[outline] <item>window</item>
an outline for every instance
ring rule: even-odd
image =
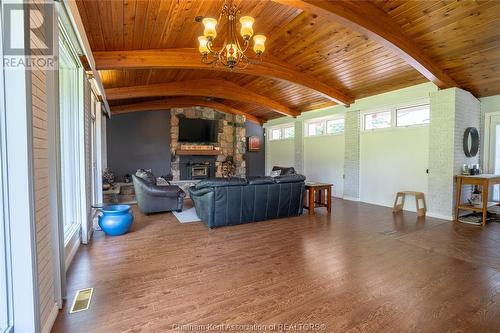
[[[295,128],[293,124],[285,124],[287,125],[282,125],[278,127],[274,127],[270,129],[269,130],[270,136],[270,140],[272,140],[293,139],[295,136]]]
[[[428,124],[430,121],[430,105],[426,104],[427,105],[422,105],[411,107],[400,108],[396,110],[396,126],[399,127],[411,126],[415,125]]]
[[[295,128],[293,127],[287,127],[283,129],[283,138],[285,139],[294,138],[294,132]]]
[[[314,119],[306,123],[306,136],[319,136],[329,134],[338,134],[344,132],[344,117],[340,118],[337,116],[334,118],[330,117],[326,118]]]
[[[307,135],[310,136],[314,136],[323,135],[324,133],[324,123],[322,122],[312,122],[307,124]]]
[[[392,111],[386,111],[382,112],[373,113],[365,114],[364,117],[364,130],[369,130],[385,128],[390,128],[392,125],[391,121],[392,115]]]
[[[282,133],[281,129],[272,129],[271,132],[271,140],[277,140],[281,139],[281,135]]]
[[[61,38],[59,42],[59,82],[60,136],[61,168],[62,210],[62,217],[64,229],[64,238],[66,245],[80,228],[81,222],[81,217],[85,215],[81,210],[81,195],[82,191],[81,182],[81,167],[85,164],[81,160],[80,151],[82,144],[81,136],[83,125],[82,97],[83,95],[83,79],[82,70],[77,59],[77,57],[63,31],[61,29]]]
[[[329,134],[333,134],[340,133],[344,132],[344,118],[340,118],[342,119],[337,119],[327,120],[326,125],[327,133]]]

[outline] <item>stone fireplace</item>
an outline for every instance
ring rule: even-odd
[[[235,165],[235,177],[245,177],[246,166],[243,157],[246,147],[245,126],[245,118],[242,116],[222,113],[206,107],[193,107],[189,108],[175,108],[171,109],[171,140],[170,149],[172,157],[171,162],[173,181],[193,179],[193,170],[197,179],[202,179],[205,168],[209,175],[207,178],[214,177],[222,177],[222,165],[227,159],[232,157]],[[192,155],[184,155],[180,156],[175,153],[182,144],[178,142],[179,132],[179,117],[215,120],[218,120],[218,142],[213,146],[217,147],[219,153],[215,156],[199,156],[194,150]]]

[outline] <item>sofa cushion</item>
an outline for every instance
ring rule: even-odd
[[[273,177],[261,176],[256,176],[254,177],[248,177],[248,184],[251,185],[270,184],[276,183]]]
[[[234,186],[238,186],[247,185],[248,183],[246,179],[234,177],[235,178],[219,178],[205,179],[201,181],[196,184],[196,189],[200,189],[208,187],[213,187]]]
[[[156,185],[156,178],[152,172],[144,169],[138,169],[135,175],[140,178],[149,183]]]
[[[288,174],[290,175],[286,175],[275,177],[274,179],[276,183],[290,183],[301,182],[305,181],[306,177],[304,175],[296,174]]]
[[[282,176],[287,175],[296,174],[294,167],[289,167],[273,166],[272,171],[281,170],[281,171],[280,175]]]

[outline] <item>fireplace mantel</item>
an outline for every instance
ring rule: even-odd
[[[184,156],[188,155],[199,156],[214,156],[222,154],[220,150],[184,150],[176,149],[175,151],[176,155],[180,155]]]

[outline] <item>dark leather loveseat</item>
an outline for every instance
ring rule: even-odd
[[[156,177],[150,172],[143,170],[138,170],[135,175],[132,176],[133,180],[136,198],[138,205],[140,211],[145,214],[168,211],[182,211],[183,207],[183,201],[185,196],[185,192],[177,186],[173,185],[161,186],[156,185]]]
[[[256,177],[247,179],[237,178],[226,179],[220,178],[203,180],[189,189],[190,195],[199,218],[207,224],[209,228],[213,228],[278,218],[302,215],[305,176],[297,174],[290,174],[276,177]]]

